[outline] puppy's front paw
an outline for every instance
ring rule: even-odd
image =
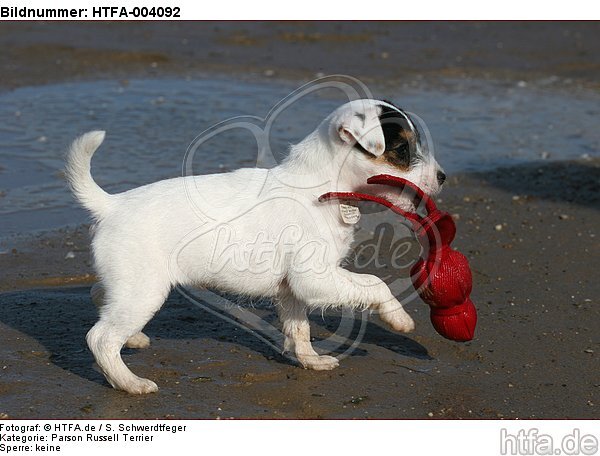
[[[394,300],[395,302],[388,303],[381,305],[378,309],[380,319],[389,325],[393,330],[405,333],[412,332],[415,328],[415,323],[411,317],[402,307],[398,301]]]
[[[325,355],[320,356],[315,354],[316,355],[310,355],[299,357],[298,359],[302,366],[307,369],[320,370],[331,370],[339,366],[339,362],[337,358],[331,356]]]
[[[388,319],[384,320],[394,330],[399,332],[408,333],[412,332],[415,328],[415,324],[413,319],[408,315],[405,311],[403,316],[400,313],[396,313]]]

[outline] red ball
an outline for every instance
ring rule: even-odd
[[[437,332],[445,338],[456,341],[468,341],[473,339],[477,318],[476,310],[469,297],[472,287],[472,277],[468,262],[465,256],[446,245],[436,252],[432,253],[425,262],[422,258],[413,266],[411,273],[414,285],[421,297],[431,307],[430,318],[432,323]]]
[[[468,262],[465,256],[447,246],[445,246],[436,253],[432,253],[426,261],[420,260],[414,265],[411,271],[414,286],[418,291],[424,301],[432,307],[441,307],[446,308],[462,304],[470,295],[472,288],[472,277]]]
[[[471,300],[467,299],[463,304],[449,308],[431,308],[430,317],[432,323],[437,332],[444,337],[451,340],[462,342],[473,340],[477,319],[477,312]]]

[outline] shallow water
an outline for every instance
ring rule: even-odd
[[[288,83],[276,82],[262,83],[225,79],[188,80],[184,79],[161,79],[72,83],[22,88],[0,95],[0,237],[22,232],[79,223],[87,219],[85,213],[75,205],[62,177],[63,155],[70,141],[80,133],[94,129],[107,130],[107,139],[93,160],[93,176],[110,193],[181,174],[182,159],[188,146],[199,133],[220,121],[239,115],[263,116],[279,101],[298,86]],[[420,86],[389,89],[375,88],[374,95],[389,98],[424,119],[432,135],[438,160],[449,173],[480,170],[544,159],[557,160],[597,155],[600,148],[600,132],[597,128],[600,96],[593,92],[561,92],[540,86],[507,85],[472,81],[468,83],[444,84],[435,88]],[[308,96],[293,105],[275,120],[270,145],[278,158],[284,155],[287,145],[297,141],[312,130],[322,118],[345,100],[328,93]],[[217,172],[257,164],[256,142],[247,131],[234,130],[204,144],[194,158],[194,172],[199,173]]]

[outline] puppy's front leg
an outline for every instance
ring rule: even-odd
[[[402,305],[395,297],[393,300],[372,306],[378,313],[380,319],[389,325],[393,329],[400,332],[410,332],[415,329],[415,324],[409,314],[404,310]]]
[[[403,332],[411,332],[415,326],[413,321],[409,314],[405,312],[400,302],[394,297],[386,284],[380,279],[374,275],[354,273],[337,266],[329,272],[324,274],[317,274],[310,272],[306,272],[298,274],[290,274],[288,280],[293,294],[310,307],[344,306],[354,308],[371,308],[379,312],[380,318],[394,329]]]
[[[283,326],[283,332],[285,337],[284,346],[284,351],[290,352],[294,353],[298,361],[304,368],[318,370],[330,370],[338,366],[339,362],[335,357],[324,355],[320,355],[314,350],[310,341],[310,329],[306,306],[292,295],[288,292],[280,296],[277,308],[280,320]]]

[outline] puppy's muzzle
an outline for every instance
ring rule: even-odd
[[[445,182],[447,176],[446,175],[443,171],[437,171],[437,180],[440,186]]]

